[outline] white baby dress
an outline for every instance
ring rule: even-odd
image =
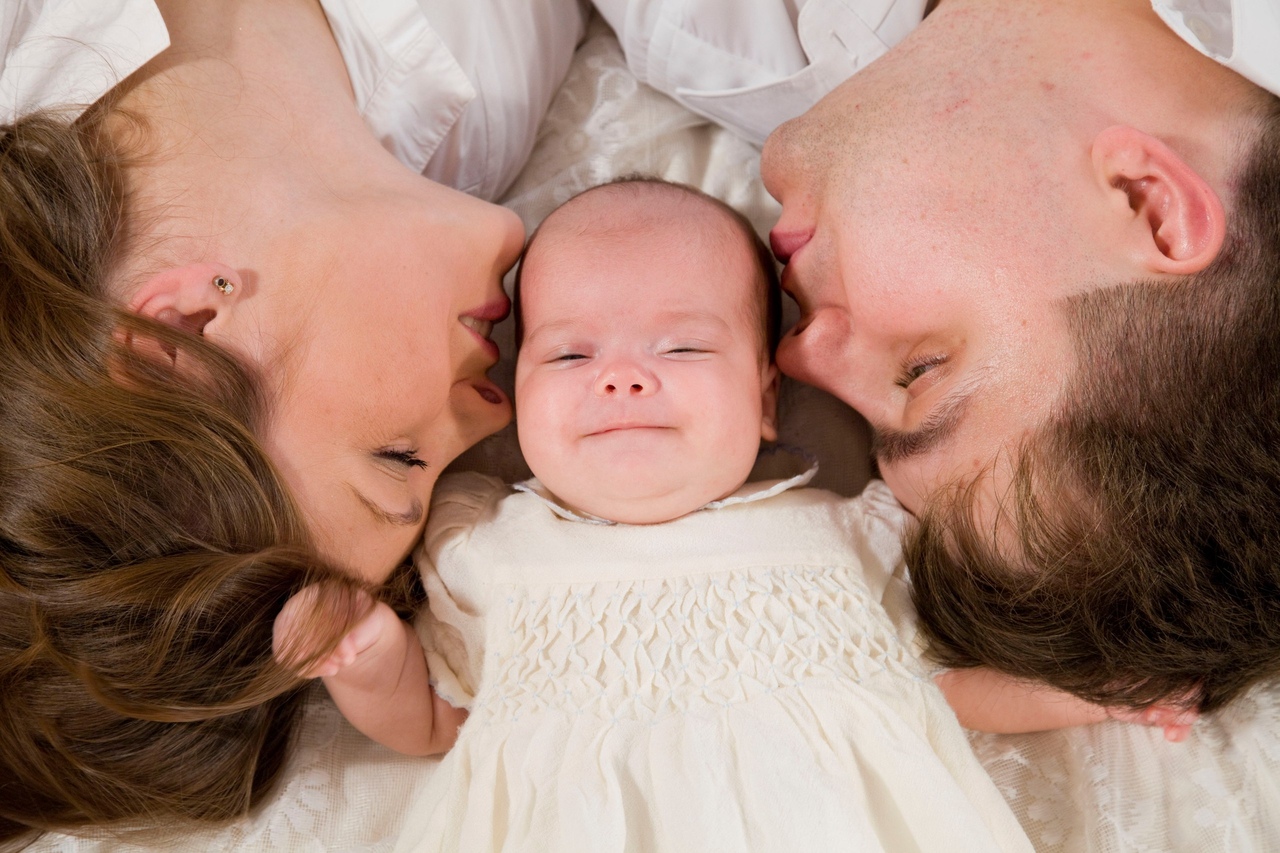
[[[882,482],[850,500],[817,489],[787,489],[806,478],[750,484],[728,499],[667,524],[645,526],[600,523],[557,506],[534,480],[521,492],[481,474],[461,474],[438,484],[426,536],[417,556],[430,603],[418,622],[436,689],[471,714],[401,832],[401,850],[700,851],[1020,851],[1032,849],[1009,809],[973,754],[958,723],[881,602],[904,609],[899,534],[905,515]]]

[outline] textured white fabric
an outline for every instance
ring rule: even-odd
[[[383,145],[403,162],[433,179],[486,199],[495,199],[508,187],[528,158],[540,121],[565,74],[588,17],[584,0],[320,0],[348,69],[360,112]],[[168,33],[153,0],[7,0],[0,9],[0,48],[4,55],[0,76],[0,118],[8,119],[40,107],[68,107],[75,115],[168,46]]]
[[[1280,849],[1280,684],[1261,686],[1222,711],[1197,723],[1187,743],[1167,744],[1158,730],[1114,722],[1058,731],[1014,736],[970,734],[975,751],[1013,808],[1039,853],[1271,853]]]
[[[733,3],[704,0],[595,0],[598,9],[615,29],[632,70],[640,80],[668,94],[684,106],[714,120],[759,146],[777,125],[804,112],[830,90],[904,38],[922,19],[927,0],[737,0]]]
[[[655,525],[597,525],[557,515],[540,496],[475,472],[443,478],[436,488],[423,545],[415,554],[429,600],[417,623],[439,693],[471,713],[421,801],[412,806],[398,851],[482,851],[521,848],[564,851],[804,850],[915,851],[1030,851],[1019,825],[975,758],[954,715],[910,648],[902,645],[877,595],[901,566],[900,536],[907,515],[878,480],[856,499],[808,488],[777,492],[774,482],[750,485],[738,495],[756,498]]]
[[[1115,723],[1061,732],[1020,736],[971,735],[971,743],[1040,853],[1272,853],[1280,845],[1280,687],[1266,684],[1227,710],[1198,722],[1187,744],[1166,744],[1153,730]],[[529,162],[505,200],[531,226],[572,193],[617,175],[638,170],[690,182],[744,210],[760,230],[768,230],[778,211],[758,180],[758,152],[736,135],[713,125],[635,80],[610,30],[594,21],[550,109]],[[422,802],[440,760],[401,757],[372,742],[345,723],[317,685],[284,783],[254,815],[221,827],[172,826],[141,837],[96,829],[83,837],[49,834],[32,846],[32,853],[167,853],[180,850],[254,853],[351,851],[390,852],[401,838],[410,804]],[[823,464],[814,484],[855,493],[867,481],[867,444],[863,424],[841,403],[807,386],[785,383],[780,427],[787,442],[815,449]],[[484,442],[459,462],[513,481],[528,476],[511,431]],[[505,356],[511,354],[509,321],[499,326]],[[904,592],[892,582],[885,594]],[[510,361],[501,368],[509,383]]]

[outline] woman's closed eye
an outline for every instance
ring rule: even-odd
[[[419,468],[424,469],[428,467],[428,463],[418,457],[416,450],[403,450],[388,448],[379,451],[376,455],[380,458],[385,459],[410,468]]]

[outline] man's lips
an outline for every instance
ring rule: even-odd
[[[770,246],[774,254],[781,263],[786,264],[790,261],[791,257],[813,237],[814,232],[812,228],[797,230],[782,230],[775,228],[769,233]]]
[[[510,310],[510,301],[504,296],[485,305],[459,316],[459,322],[471,332],[481,343],[484,348],[495,361],[500,357],[499,349],[491,339],[494,324],[505,318]]]
[[[511,305],[510,301],[504,294],[476,309],[466,312],[463,316],[485,321],[499,322],[509,314]]]

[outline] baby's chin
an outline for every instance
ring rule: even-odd
[[[629,525],[645,525],[658,524],[674,520],[700,509],[710,502],[726,497],[738,489],[743,483],[736,483],[730,488],[709,489],[705,484],[686,484],[672,489],[647,493],[635,491],[621,494],[583,496],[577,501],[553,491],[571,508],[581,513]]]

